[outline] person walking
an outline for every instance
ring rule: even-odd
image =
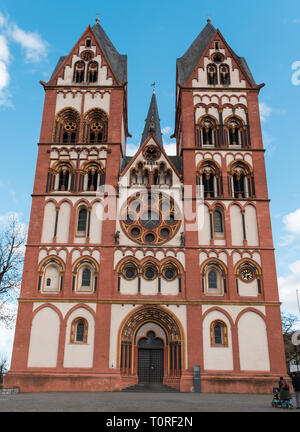
[[[300,373],[298,372],[292,374],[292,383],[295,394],[296,400],[296,408],[299,409],[300,409]]]

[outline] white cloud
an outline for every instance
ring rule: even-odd
[[[261,118],[262,122],[265,122],[270,116],[272,112],[272,108],[268,106],[268,105],[264,103],[260,103],[259,106]]]
[[[295,235],[300,235],[300,209],[297,210],[283,217],[283,222],[287,231]]]
[[[163,128],[162,131],[163,135],[168,135],[172,132],[172,128],[169,126],[167,126]]]
[[[47,55],[48,43],[42,39],[40,35],[35,32],[25,31],[18,26],[13,22],[12,22],[0,12],[0,89],[0,106],[13,106],[11,100],[11,95],[8,89],[11,81],[8,67],[11,57],[9,42],[19,43],[25,54],[25,63],[35,63],[41,61]]]
[[[176,143],[168,143],[164,142],[164,148],[167,154],[171,156],[176,155]]]
[[[0,28],[5,26],[7,21],[7,20],[1,12],[0,13]]]
[[[10,34],[14,41],[20,44],[23,49],[24,49],[25,53],[25,61],[28,63],[35,63],[40,61],[47,55],[48,43],[42,39],[38,33],[34,32],[27,32],[22,29],[15,24],[13,24],[10,29]]]
[[[300,260],[291,263],[289,267],[291,273],[286,277],[279,277],[278,281],[279,287],[279,291],[280,299],[282,303],[282,309],[286,312],[293,314],[299,317],[300,312],[298,307],[297,296],[297,291],[298,289],[299,298],[300,300]]]

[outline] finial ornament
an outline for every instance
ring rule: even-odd
[[[98,23],[100,23],[100,19],[98,15],[96,18],[96,23],[100,24]]]
[[[155,94],[155,90],[156,82],[154,82],[150,85],[153,86],[153,94]]]
[[[207,23],[211,23],[211,21],[212,21],[210,17],[207,18]]]

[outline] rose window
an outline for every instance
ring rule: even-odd
[[[123,205],[120,215],[120,221],[121,227],[125,234],[136,243],[149,245],[154,244],[158,245],[163,244],[175,236],[180,227],[181,223],[180,211],[172,198],[162,193],[157,194],[143,193],[129,198],[126,204]]]

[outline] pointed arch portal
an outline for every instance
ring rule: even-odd
[[[180,377],[183,363],[183,339],[182,332],[179,325],[173,316],[162,308],[153,306],[148,306],[139,309],[128,317],[120,330],[120,338],[119,365],[122,376],[137,376],[140,382],[148,383],[153,382],[163,382],[163,379],[169,377]]]

